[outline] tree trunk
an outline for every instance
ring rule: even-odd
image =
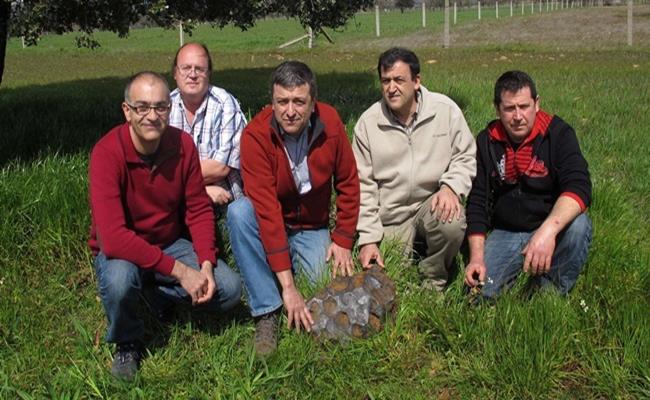
[[[6,54],[6,50],[8,38],[9,24],[9,18],[11,7],[10,2],[6,1],[0,1],[0,85],[1,87],[4,70]]]

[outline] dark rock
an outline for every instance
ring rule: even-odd
[[[383,268],[376,266],[368,270],[358,273],[351,277],[337,277],[325,288],[307,302],[307,306],[311,313],[315,323],[312,327],[312,334],[319,339],[344,340],[351,338],[364,338],[382,329],[388,315],[394,315],[397,305],[395,286],[394,282],[385,274]]]

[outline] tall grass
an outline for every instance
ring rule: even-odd
[[[547,292],[525,297],[523,278],[493,306],[469,306],[459,276],[443,297],[420,289],[416,269],[389,245],[385,249],[388,274],[398,283],[399,311],[387,329],[370,339],[342,345],[318,344],[308,337],[282,330],[279,351],[265,362],[252,355],[253,324],[244,307],[231,316],[196,315],[180,308],[175,321],[167,326],[147,318],[148,356],[137,381],[131,385],[114,381],[109,372],[111,348],[101,340],[106,326],[86,243],[89,219],[86,170],[89,150],[98,137],[123,119],[119,109],[124,81],[134,71],[145,68],[168,72],[176,34],[153,29],[134,32],[128,42],[107,41],[100,52],[43,46],[24,51],[13,44],[9,49],[7,86],[0,89],[0,398],[241,398],[367,398],[371,399],[490,398],[646,398],[650,396],[650,263],[648,187],[648,147],[650,69],[648,48],[593,51],[539,48],[524,45],[479,47],[444,51],[430,47],[418,48],[425,86],[450,95],[460,104],[474,133],[495,116],[490,102],[493,82],[505,69],[518,68],[530,72],[537,82],[544,109],[560,115],[576,129],[594,181],[594,203],[589,211],[594,223],[594,240],[588,263],[573,292],[563,299]],[[306,60],[317,72],[321,98],[336,106],[350,132],[362,111],[380,96],[374,67],[379,50],[343,45],[324,46],[312,52],[299,48],[279,53],[268,44],[274,32],[296,37],[286,21],[268,20],[252,32],[261,43],[227,53],[215,52],[217,68],[212,80],[237,95],[248,115],[254,114],[268,99],[266,84],[271,67],[288,57]],[[342,43],[367,43],[350,28],[340,33]],[[230,37],[212,39],[228,47],[239,40],[234,32]],[[67,38],[47,37],[41,43],[60,43]]]

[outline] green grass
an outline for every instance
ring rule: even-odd
[[[507,68],[525,69],[536,79],[544,108],[563,117],[577,130],[594,182],[594,202],[589,211],[594,223],[594,240],[588,263],[573,292],[564,299],[545,292],[523,300],[523,279],[494,306],[469,307],[459,276],[443,298],[419,289],[416,270],[393,249],[385,248],[388,274],[397,281],[400,309],[390,327],[371,339],[342,345],[323,345],[283,329],[278,353],[264,362],[252,356],[253,323],[244,308],[231,317],[197,316],[182,308],[175,322],[165,327],[147,318],[148,357],[135,384],[117,383],[109,374],[111,348],[101,340],[107,325],[97,293],[92,260],[86,245],[89,220],[86,171],[89,150],[99,137],[123,118],[119,106],[126,77],[141,68],[168,71],[178,32],[154,29],[134,31],[128,40],[117,40],[110,34],[103,35],[101,51],[76,50],[70,37],[45,37],[37,48],[20,49],[16,41],[10,43],[7,70],[0,94],[0,399],[147,398],[338,398],[411,399],[450,398],[650,398],[650,241],[650,230],[648,137],[650,92],[650,47],[589,50],[537,47],[521,43],[508,46],[489,45],[447,50],[426,46],[416,49],[423,63],[422,79],[428,88],[448,94],[460,104],[474,133],[495,116],[490,103],[493,81]],[[217,69],[212,80],[234,93],[251,116],[268,100],[266,84],[271,68],[283,59],[297,58],[308,62],[317,73],[321,98],[336,106],[350,131],[362,111],[379,97],[375,68],[379,48],[374,40],[373,14],[361,15],[336,37],[336,45],[321,45],[312,52],[301,46],[279,52],[274,45],[300,34],[300,28],[282,20],[267,20],[242,36],[230,27],[218,32],[200,27],[195,35],[213,48]],[[382,24],[382,34],[409,36],[418,31],[419,13],[392,14],[394,29]]]

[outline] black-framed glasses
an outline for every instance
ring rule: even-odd
[[[189,76],[192,72],[193,71],[198,76],[206,76],[208,72],[208,68],[204,67],[195,66],[189,65],[179,65],[177,67],[181,74],[185,77]]]
[[[138,115],[143,116],[148,115],[152,108],[156,114],[161,116],[166,114],[169,110],[171,106],[168,104],[158,104],[154,105],[144,104],[133,105],[126,102],[124,103]]]

